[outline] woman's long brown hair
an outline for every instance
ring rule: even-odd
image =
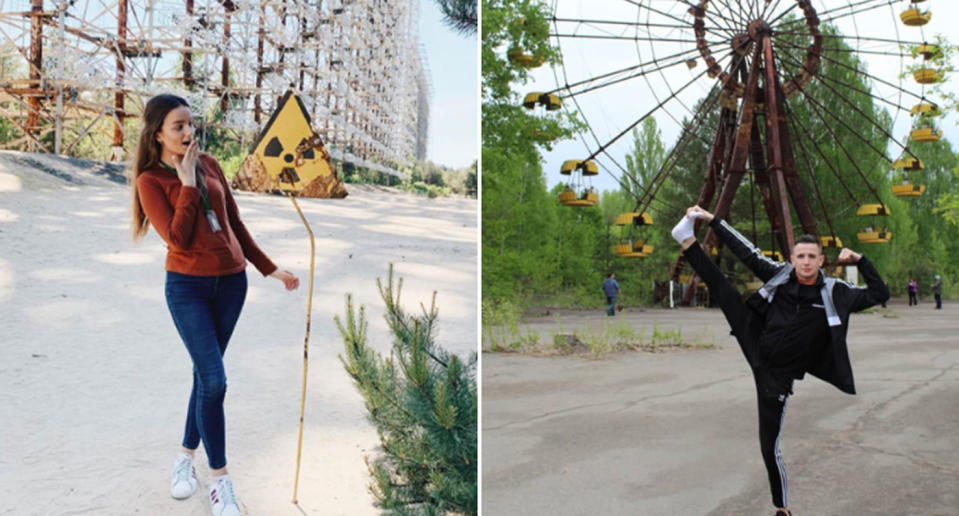
[[[139,241],[147,234],[149,227],[149,221],[144,212],[139,198],[137,182],[138,177],[145,171],[157,166],[160,161],[162,146],[156,139],[156,134],[161,131],[163,122],[169,112],[181,106],[189,106],[186,100],[181,97],[170,94],[160,94],[152,98],[147,102],[143,114],[143,126],[138,140],[133,167],[130,177],[132,196],[132,221],[131,228],[134,241]]]

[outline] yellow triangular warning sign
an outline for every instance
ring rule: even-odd
[[[328,153],[319,138],[312,130],[308,113],[301,99],[289,89],[283,97],[255,143],[253,153],[261,163],[270,177],[277,180],[281,189],[297,191],[302,189],[319,177],[331,176],[333,172]]]

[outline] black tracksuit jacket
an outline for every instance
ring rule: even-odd
[[[864,255],[856,264],[867,286],[862,287],[843,281],[837,281],[832,292],[833,303],[842,324],[829,327],[829,341],[821,354],[809,364],[808,372],[849,394],[855,394],[854,381],[846,341],[850,314],[884,302],[890,297],[888,289],[873,264]],[[740,234],[729,230],[720,223],[721,219],[717,217],[709,225],[724,244],[763,282],[768,281],[787,264],[776,262],[764,256],[759,249]],[[746,303],[764,319],[764,328],[777,327],[789,324],[788,318],[795,316],[780,303],[769,303],[758,294],[754,294]],[[796,281],[794,276],[787,283],[778,288],[785,288]],[[823,281],[823,272],[820,270],[820,278],[817,283]]]

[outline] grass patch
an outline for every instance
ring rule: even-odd
[[[539,345],[539,335],[526,325],[520,326],[521,316],[521,309],[509,301],[495,303],[489,302],[482,305],[482,334],[483,350],[498,352],[518,352],[537,349]]]
[[[484,351],[501,352],[515,352],[533,355],[580,355],[595,359],[602,358],[612,353],[628,351],[660,352],[677,349],[714,349],[716,345],[706,329],[691,337],[684,337],[681,328],[672,329],[660,327],[656,322],[650,327],[643,326],[636,328],[625,322],[589,324],[574,331],[565,331],[561,324],[553,331],[548,342],[541,342],[539,335],[528,327],[520,325],[518,312],[484,311]]]

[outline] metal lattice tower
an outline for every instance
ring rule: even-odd
[[[224,128],[239,142],[250,142],[269,117],[281,95],[292,85],[309,109],[315,130],[324,139],[333,157],[387,173],[421,155],[425,145],[430,85],[418,44],[418,5],[416,1],[358,0],[222,0],[59,0],[0,0],[0,116],[15,124],[23,135],[2,147],[69,155],[90,133],[112,131],[113,159],[118,161],[131,152],[136,124],[124,124],[124,120],[138,116],[146,99],[160,92],[176,93],[188,99],[200,124]]]

